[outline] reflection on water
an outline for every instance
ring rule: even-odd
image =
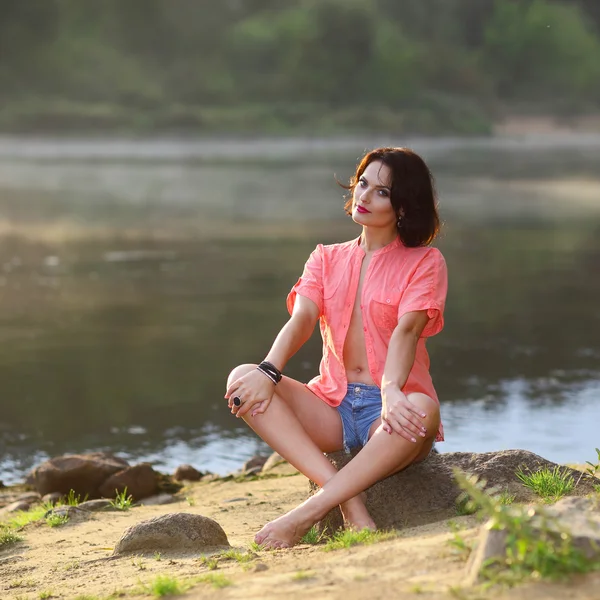
[[[224,410],[224,378],[234,364],[261,360],[286,316],[284,299],[315,243],[347,240],[358,233],[341,212],[340,192],[332,176],[346,177],[353,164],[335,156],[294,164],[175,164],[172,157],[146,164],[107,160],[99,163],[9,155],[0,142],[0,375],[3,387],[0,426],[0,480],[17,481],[24,471],[50,454],[98,449],[113,450],[133,459],[150,460],[168,471],[183,462],[221,473],[237,468],[244,459],[266,448]],[[494,177],[500,155],[492,148],[487,155],[479,149],[476,173],[467,174],[469,162],[464,156],[459,175],[449,167],[458,160],[454,153],[438,154],[438,182],[446,225],[440,244],[451,273],[445,332],[429,342],[434,379],[440,396],[447,438],[440,451],[527,448],[557,461],[590,461],[600,440],[594,424],[600,422],[600,309],[600,188],[600,181],[572,165],[579,179],[522,179],[523,153],[514,180]],[[306,381],[317,369],[321,342],[316,334],[286,369],[290,375]],[[557,157],[539,148],[530,161],[550,165],[550,176]],[[598,151],[582,146],[583,164]]]

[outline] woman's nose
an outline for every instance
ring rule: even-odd
[[[368,202],[369,200],[369,190],[367,189],[363,189],[360,194],[359,199],[362,202],[360,203]]]

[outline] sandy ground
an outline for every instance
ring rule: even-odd
[[[95,513],[90,520],[51,528],[45,523],[30,524],[21,531],[24,541],[0,552],[0,600],[32,600],[45,597],[71,600],[84,595],[103,599],[109,596],[151,598],[142,588],[159,575],[167,575],[188,581],[208,573],[222,575],[232,582],[230,586],[218,590],[208,583],[195,583],[181,598],[263,599],[278,598],[320,598],[348,600],[390,598],[492,598],[533,600],[572,599],[600,600],[600,573],[574,579],[564,584],[533,583],[510,589],[479,589],[461,587],[466,563],[447,542],[453,535],[448,521],[402,530],[397,538],[372,545],[327,552],[320,546],[300,546],[290,550],[260,551],[251,562],[220,561],[217,570],[210,571],[197,556],[137,556],[107,560],[124,530],[137,522],[169,512],[190,512],[212,517],[220,523],[234,548],[247,551],[255,533],[268,520],[291,508],[306,498],[309,484],[301,474],[242,482],[226,481],[192,484],[181,492],[177,503],[163,506],[134,508],[125,512]],[[460,534],[466,539],[474,539],[480,526],[476,518],[462,516],[453,520],[465,528]]]

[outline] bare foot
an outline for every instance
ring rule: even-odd
[[[310,529],[314,522],[302,517],[298,507],[282,516],[266,524],[255,536],[255,542],[266,549],[273,548],[289,548],[300,542],[304,534]]]
[[[347,528],[359,531],[366,528],[375,531],[377,528],[375,523],[368,512],[365,504],[366,500],[366,494],[363,492],[358,496],[349,500],[341,505],[340,504],[345,524]]]

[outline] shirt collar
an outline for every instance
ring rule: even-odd
[[[379,249],[374,252],[373,256],[377,256],[383,254],[400,247],[403,245],[398,235],[394,240],[385,246]],[[353,245],[353,249],[362,251],[364,254],[364,251],[360,248],[361,234],[354,240]]]

